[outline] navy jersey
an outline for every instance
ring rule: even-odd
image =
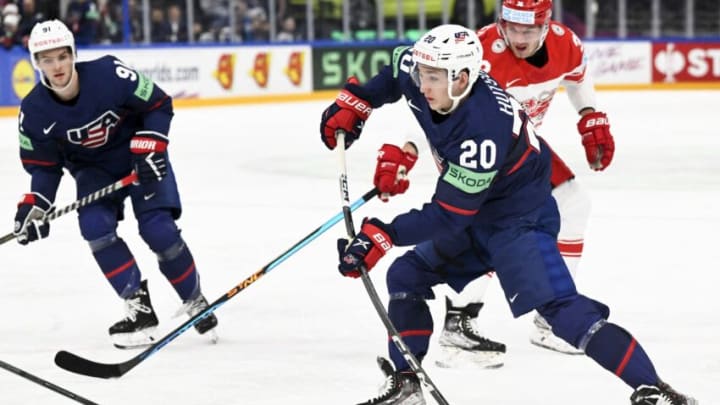
[[[20,156],[24,169],[32,175],[31,191],[43,194],[53,202],[64,167],[73,175],[80,169],[90,166],[99,168],[117,179],[131,172],[130,139],[137,133],[151,133],[166,137],[168,133],[173,114],[171,98],[149,79],[112,56],[106,56],[96,60],[76,63],[77,77],[79,81],[79,93],[76,98],[67,102],[59,100],[51,90],[39,83],[23,100],[19,115]]]
[[[367,100],[375,108],[384,104],[397,101],[403,96],[424,131],[441,171],[432,200],[421,208],[398,216],[392,221],[393,241],[398,245],[413,245],[425,240],[433,239],[446,232],[456,233],[469,226],[498,224],[499,221],[511,221],[543,205],[550,194],[550,155],[542,140],[535,135],[532,124],[517,102],[503,91],[493,79],[483,72],[475,83],[467,98],[450,114],[442,115],[431,111],[425,98],[410,76],[411,54],[409,48],[397,48],[394,54],[392,65],[386,67],[357,91],[357,95]]]

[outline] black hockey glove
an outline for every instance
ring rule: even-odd
[[[54,208],[51,202],[40,193],[35,192],[22,195],[22,199],[18,204],[17,212],[16,212],[13,232],[18,242],[23,245],[27,245],[30,242],[47,237],[49,233],[50,224],[45,221],[46,215],[53,211]]]
[[[161,181],[167,174],[167,140],[157,136],[136,136],[131,139],[130,146],[132,154],[132,166],[138,177],[138,181],[142,184],[147,184]]]

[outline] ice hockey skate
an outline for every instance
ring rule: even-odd
[[[533,329],[530,336],[530,342],[535,345],[546,349],[570,355],[581,355],[585,353],[562,339],[554,335],[550,326],[544,318],[538,314],[536,314],[533,322],[535,327]]]
[[[219,338],[214,328],[218,325],[218,321],[214,313],[210,313],[193,325],[199,334],[203,335],[209,332],[209,336],[212,342],[216,344]],[[176,315],[178,315],[183,312],[187,313],[188,316],[192,317],[208,308],[209,304],[203,295],[199,294],[196,298],[184,302],[183,305]]]
[[[109,328],[109,333],[114,346],[121,349],[128,349],[145,347],[151,345],[154,341],[153,334],[158,325],[158,319],[152,307],[147,285],[147,280],[143,280],[139,289],[124,301],[125,305],[126,317]]]
[[[485,338],[474,328],[473,323],[484,303],[475,303],[462,307],[453,307],[450,300],[446,298],[447,311],[443,330],[439,339],[441,350],[439,358],[434,361],[438,367],[451,368],[473,367],[478,368],[497,368],[503,366],[506,348],[504,344]]]
[[[377,357],[378,364],[385,376],[385,381],[383,386],[380,390],[379,396],[362,403],[358,405],[426,405],[418,378],[413,372],[396,372],[390,362],[382,357]]]
[[[661,381],[655,386],[643,385],[637,388],[631,397],[631,405],[698,405],[699,401],[676,391],[666,383]]]

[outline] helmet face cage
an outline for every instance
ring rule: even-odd
[[[447,72],[448,82],[448,93],[451,99],[455,102],[450,111],[456,107],[458,101],[468,93],[479,76],[482,59],[482,48],[476,33],[463,26],[452,24],[446,24],[434,28],[421,37],[414,45],[412,51],[412,61],[411,76],[416,85],[420,87],[418,68],[419,64],[434,68],[443,69]],[[468,71],[469,83],[462,95],[453,97],[451,83],[459,78],[460,73],[464,70]]]
[[[76,52],[73,34],[69,30],[60,20],[51,20],[38,23],[32,29],[28,42],[28,46],[31,57],[31,63],[36,70],[40,70],[37,61],[37,54],[44,51],[66,47],[70,48],[74,63]]]
[[[535,51],[539,50],[542,46],[549,30],[549,25],[552,13],[552,0],[504,0],[498,24],[498,28],[505,41],[508,46],[510,45],[508,37],[505,30],[505,23],[509,22],[512,23],[526,25],[535,25],[542,26],[542,30],[539,39],[538,47]]]

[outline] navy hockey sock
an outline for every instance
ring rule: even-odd
[[[176,291],[180,298],[184,301],[196,298],[199,293],[199,282],[198,275],[192,255],[182,238],[178,238],[177,242],[164,251],[158,254],[159,265],[160,269]]]
[[[420,362],[426,354],[428,349],[430,337],[433,330],[433,321],[428,307],[424,299],[420,297],[411,297],[401,293],[391,295],[391,299],[388,308],[388,312],[390,319],[396,328],[403,340]],[[397,371],[404,371],[411,368],[390,338],[388,343],[389,349],[389,354],[395,366]]]
[[[134,257],[125,242],[114,234],[89,243],[93,251],[93,256],[107,279],[120,297],[126,298],[133,294],[140,286],[140,272]]]
[[[658,377],[651,361],[641,346],[630,333],[617,325],[610,323],[605,323],[590,339],[585,350],[586,354],[606,369],[612,372],[633,388],[643,385],[655,385],[658,381]]]

